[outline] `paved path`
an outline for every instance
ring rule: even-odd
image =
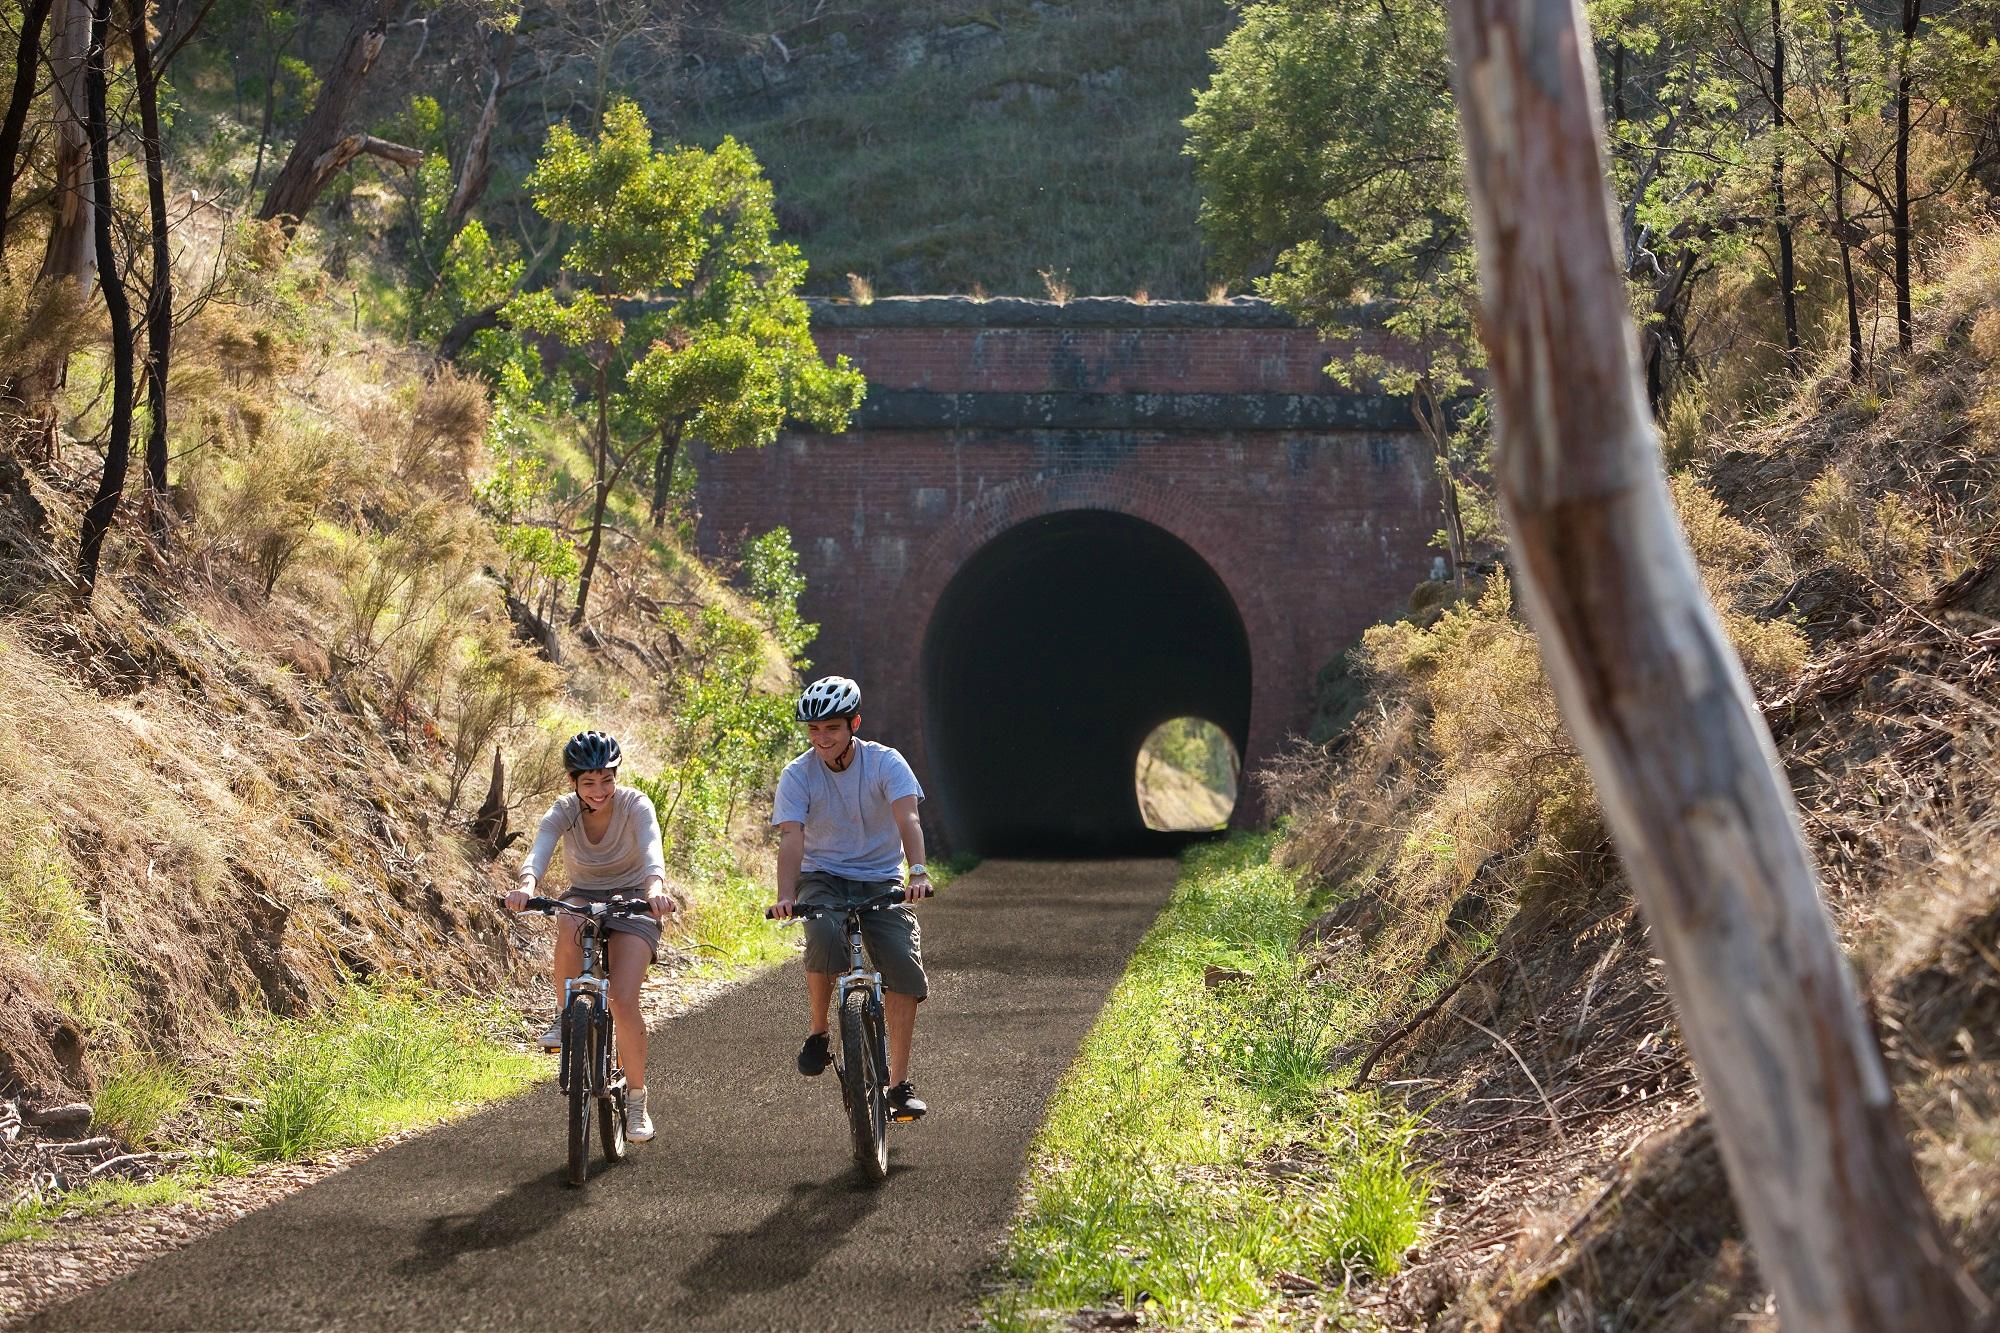
[[[988,862],[922,910],[934,994],[921,1013],[914,1080],[934,1110],[923,1123],[892,1129],[892,1178],[874,1190],[856,1182],[833,1074],[807,1081],[791,1067],[804,1026],[801,972],[794,963],[653,1032],[653,1108],[661,1136],[577,1190],[560,1183],[561,1107],[552,1084],[385,1152],[50,1313],[29,1327],[75,1329],[484,1329],[951,1330],[964,1325],[983,1269],[1015,1208],[1024,1154],[1047,1098],[1174,880],[1170,860],[1075,863]]]

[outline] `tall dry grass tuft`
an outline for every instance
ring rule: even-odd
[[[397,449],[394,470],[397,477],[441,493],[468,495],[471,476],[492,416],[491,395],[483,381],[443,365],[419,390]]]

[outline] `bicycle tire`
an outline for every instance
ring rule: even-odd
[[[593,1046],[594,1031],[591,998],[583,993],[572,996],[564,1018],[564,1059],[568,1062],[567,1115],[568,1130],[566,1176],[570,1186],[581,1186],[588,1177],[589,1113],[595,1064]]]
[[[599,1086],[605,1090],[604,1095],[598,1098],[600,1138],[607,1161],[616,1162],[625,1159],[627,1146],[625,1123],[624,1088],[615,1085],[611,1066],[615,1029],[614,1021],[607,1008],[599,1015],[597,1065],[600,1075]]]
[[[865,1178],[879,1182],[887,1177],[888,1157],[887,1145],[886,1086],[873,1054],[875,1043],[870,1028],[870,1007],[868,993],[856,989],[843,997],[841,1012],[841,1076],[849,1094],[846,1100],[855,1159]],[[880,1021],[876,1015],[876,1031]]]

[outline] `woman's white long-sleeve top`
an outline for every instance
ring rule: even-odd
[[[533,845],[522,866],[522,873],[532,873],[539,880],[545,875],[556,847],[560,842],[570,887],[585,890],[637,889],[649,876],[665,876],[662,835],[652,800],[636,788],[621,785],[614,790],[611,821],[602,839],[592,843],[584,833],[580,800],[573,792],[557,799],[542,820]]]

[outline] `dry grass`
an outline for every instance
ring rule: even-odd
[[[1451,1329],[1776,1327],[1767,1295],[1747,1254],[1658,972],[1541,679],[1532,641],[1494,583],[1474,600],[1373,632],[1356,656],[1374,691],[1358,724],[1324,752],[1277,776],[1275,792],[1293,819],[1283,853],[1331,883],[1337,904],[1314,927],[1325,971],[1369,980],[1382,999],[1376,1022],[1342,1057],[1431,1111],[1441,1207],[1432,1243],[1404,1277],[1360,1298],[1388,1326]],[[1827,900],[1876,1005],[1929,1190],[1982,1285],[2000,1283],[2000,858],[1991,737],[2000,718],[2000,488],[2000,232],[1967,233],[1932,295],[1915,358],[1857,390],[1833,367],[1758,424],[1703,442],[1688,404],[1668,424],[1694,471],[1675,480],[1676,501],[1706,582],[1750,671],[1797,791]]]
[[[535,813],[562,777],[554,756],[565,736],[587,725],[623,730],[636,768],[661,752],[663,686],[681,663],[662,620],[667,607],[742,606],[718,577],[663,538],[635,540],[629,514],[607,542],[590,643],[558,629],[561,671],[518,642],[488,568],[506,564],[470,493],[491,423],[485,387],[344,324],[309,231],[288,251],[265,228],[217,229],[188,236],[189,266],[218,265],[205,305],[177,343],[174,432],[176,521],[161,539],[127,517],[113,532],[95,601],[80,609],[62,580],[82,504],[96,478],[74,463],[22,467],[0,447],[0,536],[39,559],[9,563],[8,618],[0,623],[0,978],[15,997],[0,1016],[0,1079],[50,1097],[88,1091],[137,1054],[172,1062],[229,1040],[238,1014],[315,1011],[353,978],[406,975],[449,989],[489,992],[524,961],[485,899],[497,869],[464,829],[466,780],[505,750],[515,815]],[[95,364],[77,358],[65,420],[95,422]],[[761,679],[790,684],[784,653],[765,643]],[[575,510],[580,486],[555,500]]]

